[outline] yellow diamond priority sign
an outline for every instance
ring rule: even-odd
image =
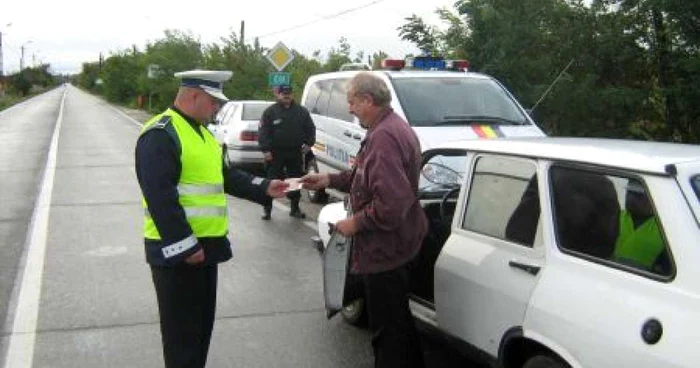
[[[271,63],[278,71],[282,71],[294,58],[293,54],[282,42],[278,42],[268,53],[266,57]]]

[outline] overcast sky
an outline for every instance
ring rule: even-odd
[[[0,30],[3,34],[4,71],[6,75],[20,70],[21,46],[25,46],[24,58],[25,67],[42,62],[51,64],[53,72],[79,72],[83,62],[98,60],[100,51],[106,54],[136,45],[141,49],[147,42],[162,38],[164,29],[188,30],[207,44],[215,42],[234,31],[239,34],[241,20],[245,20],[247,40],[298,25],[315,21],[346,10],[368,5],[362,9],[285,32],[260,38],[261,44],[270,48],[279,41],[309,56],[315,50],[321,50],[323,54],[336,45],[339,37],[346,36],[354,52],[362,50],[367,54],[382,50],[388,53],[390,57],[402,58],[405,54],[419,52],[412,44],[400,40],[396,28],[405,23],[404,18],[414,13],[437,25],[439,21],[433,12],[439,7],[453,8],[454,0],[409,1],[403,0],[363,0],[341,1],[315,0],[243,0],[222,2],[145,0],[97,1],[71,0],[49,1],[12,0],[4,2],[0,9]]]

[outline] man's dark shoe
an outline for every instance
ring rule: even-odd
[[[305,213],[304,213],[299,209],[292,209],[289,215],[292,217],[293,217],[301,219],[305,219],[306,217]]]
[[[271,213],[269,212],[264,212],[264,213],[261,218],[262,220],[266,220],[266,221],[271,219]]]

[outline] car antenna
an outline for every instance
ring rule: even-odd
[[[549,86],[547,89],[536,103],[529,111],[531,114],[535,109],[544,99],[548,94],[553,87],[568,69],[571,66],[575,59],[571,59],[571,60],[568,64],[559,74],[555,79]]]

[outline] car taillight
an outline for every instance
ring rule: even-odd
[[[242,131],[239,137],[241,141],[257,141],[258,139],[258,132],[252,131]]]
[[[452,60],[448,61],[448,68],[452,70],[459,71],[468,71],[470,64],[468,60]]]

